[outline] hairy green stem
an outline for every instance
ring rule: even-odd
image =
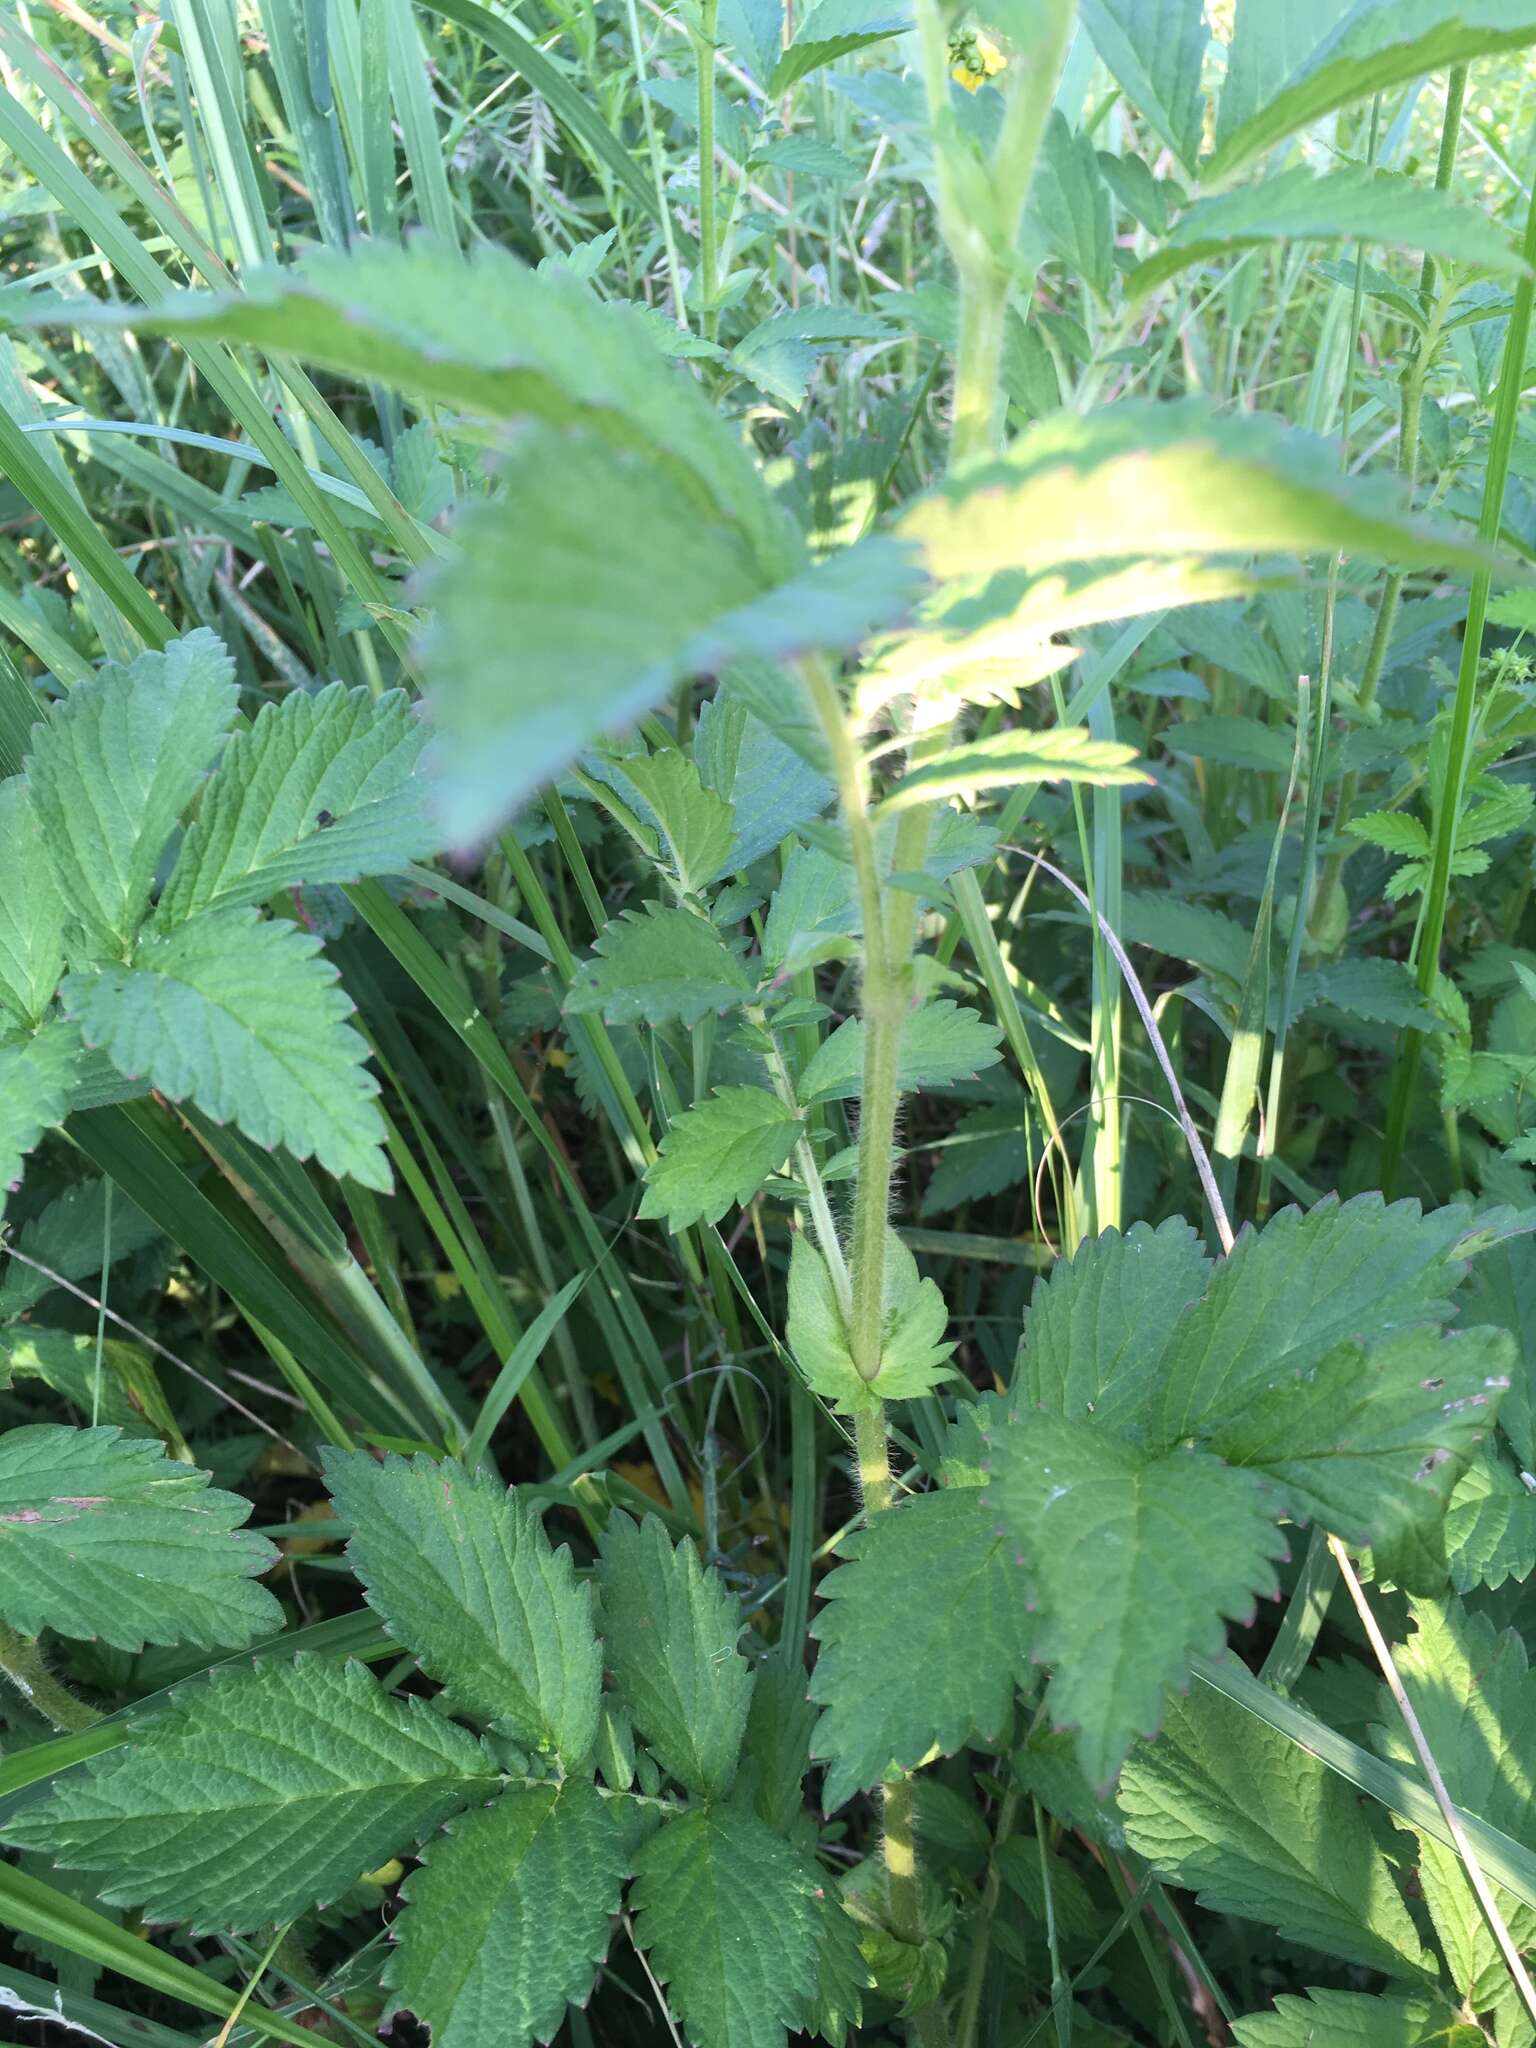
[[[1451,862],[1467,779],[1491,573],[1483,567],[1473,577],[1459,665],[1443,784],[1435,808],[1431,865],[1417,942],[1416,965],[1418,991],[1428,999],[1435,991],[1448,902]],[[1478,529],[1479,540],[1490,553],[1497,542],[1525,372],[1533,302],[1533,271],[1536,267],[1536,194],[1534,190],[1527,215],[1522,251],[1526,268],[1519,280],[1506,332]],[[1390,1197],[1399,1174],[1424,1034],[1409,1029],[1399,1043],[1388,1114],[1381,1186]]]
[[[918,11],[924,78],[935,149],[941,228],[957,267],[961,302],[950,467],[967,463],[997,448],[1001,438],[1000,371],[1018,233],[1075,15],[1075,0],[1046,0],[1032,47],[1016,51],[999,139],[988,169],[989,219],[972,217],[976,177],[961,175],[964,149],[951,108],[945,12],[938,0],[923,0]],[[913,991],[912,961],[918,923],[918,898],[907,888],[882,893],[869,808],[867,767],[833,676],[824,663],[810,663],[806,680],[831,753],[862,911],[864,1063],[858,1139],[858,1170],[849,1263],[848,1340],[855,1367],[866,1384],[878,1378],[883,1343],[885,1263],[903,1031]],[[923,1933],[910,1775],[884,1787],[884,1856],[891,1930],[903,1941],[920,1944]],[[866,1515],[885,1511],[893,1494],[884,1408],[877,1403],[856,1418],[856,1444]],[[921,869],[927,846],[932,807],[918,805],[901,816],[892,865],[899,876]],[[950,2029],[937,2001],[913,2017],[914,2033],[924,2048],[946,2048]]]
[[[985,167],[966,159],[971,145],[961,134],[951,106],[946,10],[938,0],[923,0],[917,11],[925,89],[934,147],[941,230],[959,276],[960,301],[951,467],[994,451],[1001,435],[1000,371],[1009,299],[1016,268],[1019,231],[1076,16],[1076,0],[1041,0],[1032,35],[1011,53],[1004,88],[1004,111],[995,149]]]
[[[16,1691],[60,1732],[78,1732],[93,1725],[104,1717],[77,1697],[49,1671],[38,1642],[0,1622],[0,1672]]]

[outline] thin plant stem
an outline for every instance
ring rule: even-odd
[[[1411,489],[1416,481],[1425,379],[1438,349],[1447,304],[1437,288],[1438,272],[1433,256],[1426,253],[1421,264],[1418,291],[1428,324],[1405,374],[1399,437],[1398,469]],[[1402,572],[1393,569],[1384,581],[1356,702],[1367,713],[1374,703],[1395,624],[1403,585]],[[1448,192],[1453,182],[1468,70],[1462,64],[1449,72],[1434,183],[1435,191]],[[1358,792],[1359,774],[1351,770],[1343,779],[1335,812],[1332,847],[1317,905],[1326,907],[1336,889],[1348,850],[1340,843]],[[1373,105],[1370,142],[1373,161],[1379,122],[1379,98]],[[1347,441],[1350,410],[1346,399],[1345,432]],[[1359,287],[1359,265],[1363,260],[1363,249],[1357,261],[1357,307]],[[1358,334],[1358,310],[1350,331]]]
[[[1023,1792],[1012,1776],[1001,1801],[993,1834],[993,1846],[972,1933],[972,1948],[956,2024],[956,2048],[976,2048],[981,2002],[985,1987],[991,1947],[992,1927],[1001,1893],[1002,1877],[998,1853],[1012,1834]]]
[[[697,120],[699,140],[699,242],[700,246],[699,291],[701,329],[707,339],[713,339],[717,329],[717,201],[715,147],[715,72],[719,0],[701,0],[698,29],[694,37],[698,84]]]
[[[1396,1705],[1473,1893],[1528,2018],[1536,2023],[1536,1989],[1495,1900],[1415,1710],[1398,1673],[1390,1647],[1382,1633],[1343,1542],[1331,1535],[1328,1544],[1383,1676]]]
[[[1417,985],[1422,996],[1432,997],[1437,983],[1448,902],[1451,865],[1468,775],[1478,682],[1491,581],[1490,567],[1478,569],[1472,581],[1457,679],[1443,782],[1435,808],[1430,874],[1425,891],[1416,948]],[[1533,302],[1533,269],[1536,265],[1536,192],[1533,188],[1522,246],[1525,268],[1518,282],[1506,332],[1478,528],[1479,541],[1491,552],[1499,533],[1524,378]],[[1415,1084],[1423,1048],[1423,1033],[1410,1028],[1399,1041],[1388,1111],[1382,1177],[1383,1190],[1392,1195],[1401,1166]]]
[[[1317,711],[1309,765],[1299,874],[1271,1059],[1265,1125],[1260,1141],[1260,1168],[1255,1214],[1262,1224],[1270,1209],[1273,1169],[1283,1107],[1287,1043],[1301,954],[1310,916],[1316,875],[1327,752],[1331,730],[1336,618],[1342,556],[1336,549],[1330,559],[1321,638]],[[1364,295],[1365,252],[1363,243],[1357,251],[1347,335],[1346,366],[1341,405],[1341,466],[1347,475]],[[1379,139],[1381,96],[1373,97],[1367,151],[1367,165],[1375,165]],[[1346,820],[1353,795],[1340,793],[1336,829]]]
[[[636,0],[626,0],[627,23],[637,84],[642,88],[640,95],[642,119],[658,209],[675,320],[685,331],[688,325],[681,271],[670,207],[667,200],[664,163],[649,96],[643,90],[647,75]]]

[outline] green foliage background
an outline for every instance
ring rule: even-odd
[[[0,20],[0,2005],[27,2041],[67,2024],[124,2048],[244,2041],[845,2043],[1521,2048],[1536,2039],[1530,1579],[1536,1570],[1536,928],[1533,924],[1531,342],[1536,13],[1524,0],[996,0],[990,9],[769,0],[208,0],[88,9],[57,3]]]

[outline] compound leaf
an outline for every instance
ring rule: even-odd
[[[1520,48],[1536,39],[1536,10],[1525,0],[1394,0],[1356,0],[1356,4],[1314,24],[1301,15],[1294,26],[1303,61],[1287,76],[1270,80],[1254,111],[1237,126],[1225,129],[1204,174],[1213,183],[1291,134],[1352,102],[1489,53]],[[1272,12],[1249,2],[1253,14]],[[1317,29],[1332,29],[1318,40]]]
[[[1216,416],[1198,399],[1160,403],[1128,402],[1085,416],[1058,413],[1028,428],[1003,455],[971,466],[911,506],[897,532],[918,543],[928,571],[944,581],[1023,571],[1039,576],[1077,564],[1293,552],[1307,554],[1337,546],[1364,557],[1447,570],[1476,568],[1479,552],[1457,535],[1422,523],[1385,490],[1344,480],[1324,447],[1264,416]],[[1063,589],[1038,614],[1044,631],[1071,617],[1071,592]],[[1114,615],[1127,617],[1139,607],[1122,592]]]
[[[706,1572],[691,1541],[673,1546],[660,1519],[650,1516],[638,1524],[622,1513],[613,1514],[604,1533],[599,1566],[604,1642],[608,1661],[636,1727],[668,1775],[703,1799],[727,1792],[736,1773],[752,1692],[752,1672],[735,1647],[742,1625],[737,1602],[713,1572]]]
[[[801,79],[851,53],[913,27],[911,7],[903,4],[879,5],[879,0],[820,0],[798,25],[793,39],[778,58],[767,87],[770,98],[784,94]]]
[[[820,1644],[810,1695],[822,1708],[812,1752],[828,1764],[823,1804],[832,1812],[855,1792],[877,1784],[892,1764],[911,1769],[935,1746],[948,1755],[974,1738],[991,1745],[1007,1731],[1015,1687],[1028,1678],[1034,1626],[1013,1545],[1000,1530],[996,1513],[973,1487],[952,1487],[915,1498],[875,1518],[841,1545],[842,1562],[820,1585],[825,1604],[814,1628]]]
[[[1177,1442],[1196,1431],[1209,1435],[1243,1414],[1254,1398],[1284,1379],[1294,1379],[1317,1364],[1335,1345],[1368,1331],[1373,1338],[1415,1322],[1444,1319],[1464,1268],[1455,1254],[1474,1226],[1468,1209],[1453,1206],[1425,1215],[1414,1200],[1387,1204],[1373,1193],[1342,1204],[1330,1196],[1305,1213],[1293,1208],[1281,1211],[1259,1233],[1244,1232],[1231,1255],[1217,1265],[1205,1296],[1178,1323],[1168,1337],[1154,1425],[1162,1442]]]
[[[297,1655],[290,1663],[270,1658],[243,1670],[216,1670],[207,1683],[182,1692],[137,1735],[132,1745],[93,1760],[86,1775],[60,1783],[45,1804],[22,1812],[7,1825],[8,1840],[51,1856],[66,1867],[108,1872],[104,1903],[140,1906],[148,1919],[191,1923],[194,1931],[251,1929],[336,1899],[360,1876],[496,1785],[497,1767],[478,1741],[417,1699],[395,1702],[356,1660]]]
[[[1442,1336],[1434,1326],[1396,1332],[1374,1346],[1350,1340],[1336,1347],[1304,1375],[1279,1382],[1211,1436],[1210,1447],[1232,1464],[1253,1470],[1281,1491],[1287,1512],[1298,1521],[1314,1520],[1351,1543],[1385,1547],[1395,1554],[1413,1530],[1439,1522],[1452,1489],[1493,1422],[1517,1359],[1512,1338],[1489,1328]]]
[[[779,979],[816,960],[825,949],[850,950],[847,939],[861,927],[851,867],[824,849],[797,843],[792,849],[766,915],[762,943],[764,961]]]
[[[699,767],[689,755],[677,749],[664,749],[654,754],[627,756],[615,766],[640,797],[660,828],[679,887],[686,893],[697,893],[718,874],[729,857],[735,838],[732,806],[722,795],[704,785]]]
[[[1108,1784],[1137,1736],[1154,1732],[1167,1688],[1186,1683],[1192,1653],[1218,1654],[1225,1643],[1223,1618],[1248,1619],[1257,1593],[1277,1590],[1273,1562],[1287,1551],[1260,1483],[1200,1452],[1147,1453],[1099,1426],[1038,1413],[986,1424],[990,1464],[985,1497],[1026,1566],[1040,1609],[1036,1654],[1055,1666],[1047,1700],[1056,1726],[1078,1728],[1078,1755],[1091,1782]]]
[[[878,535],[807,569],[766,555],[721,518],[701,518],[697,496],[663,468],[624,460],[586,436],[537,427],[519,437],[502,468],[502,492],[468,511],[455,527],[456,552],[432,577],[434,616],[423,645],[436,736],[432,755],[443,814],[456,844],[481,838],[595,738],[643,715],[678,680],[751,655],[782,661],[817,646],[843,650],[906,608],[917,576],[907,550]]]
[[[191,800],[235,719],[237,704],[233,662],[211,630],[200,629],[123,667],[111,662],[73,689],[32,732],[28,784],[61,897],[91,951],[122,957],[149,903],[159,857],[182,812]]]
[[[1105,787],[1143,783],[1149,779],[1137,766],[1135,748],[1093,737],[1086,727],[1056,727],[1036,730],[1009,730],[951,749],[908,770],[880,807],[883,815],[946,796],[972,797],[979,791],[1009,787],[1022,782],[1067,781]]]
[[[1536,1498],[1507,1457],[1485,1447],[1472,1459],[1453,1491],[1445,1512],[1444,1539],[1450,1582],[1455,1591],[1465,1593],[1480,1585],[1494,1591],[1511,1578],[1523,1583],[1536,1569]]]
[[[1203,121],[1202,62],[1208,37],[1202,0],[1083,0],[1083,21],[1100,57],[1134,106],[1189,170],[1193,169],[1199,152]]]
[[[741,445],[690,380],[658,354],[644,320],[623,303],[604,303],[571,272],[556,265],[536,272],[493,245],[481,244],[469,259],[442,245],[420,242],[408,249],[381,241],[359,243],[352,251],[312,248],[300,263],[248,274],[239,293],[173,294],[117,318],[138,330],[188,340],[221,340],[287,351],[335,370],[426,396],[452,409],[497,418],[532,417],[559,425],[576,421],[616,445],[663,463],[701,500],[770,549],[774,545],[772,504]]]
[[[1159,1370],[1169,1329],[1184,1309],[1202,1296],[1212,1264],[1192,1226],[1173,1217],[1155,1229],[1139,1222],[1123,1235],[1112,1229],[1083,1244],[1071,1260],[1061,1259],[1034,1286],[1013,1380],[1020,1402],[1075,1421],[1095,1413],[1101,1421],[1142,1407],[1151,1376]]]
[[[139,1251],[160,1237],[160,1230],[128,1196],[104,1179],[96,1178],[75,1182],[25,1223],[15,1237],[16,1248],[67,1280],[77,1280],[100,1273],[108,1251],[113,1262]],[[48,1293],[55,1283],[49,1274],[17,1261],[9,1262],[0,1285],[0,1325],[22,1316]]]
[[[1514,1630],[1498,1631],[1489,1617],[1468,1612],[1459,1602],[1413,1602],[1414,1632],[1393,1658],[1452,1800],[1519,1842],[1529,1841],[1536,1801],[1529,1762],[1536,1742],[1536,1678],[1529,1670],[1525,1645]],[[1510,2026],[1523,2030],[1520,2004],[1456,1851],[1418,1832],[1420,1886],[1455,1982],[1470,2011],[1499,2013],[1501,2034]],[[1375,1747],[1417,1778],[1423,1774],[1394,1702],[1383,1686]],[[1494,1896],[1519,1951],[1536,1946],[1536,1910],[1496,1886]]]
[[[1353,1017],[1424,1032],[1444,1030],[1444,1021],[1428,1008],[1419,994],[1413,974],[1404,961],[1380,957],[1345,957],[1323,962],[1297,975],[1291,1010],[1293,1019],[1315,1004],[1327,1004]],[[1277,1017],[1279,990],[1274,993]]]
[[[367,1453],[332,1451],[325,1454],[325,1475],[338,1511],[353,1527],[347,1553],[369,1600],[389,1630],[443,1686],[452,1709],[503,1727],[528,1748],[555,1752],[569,1768],[585,1759],[597,1735],[602,1659],[592,1623],[590,1588],[578,1586],[569,1549],[552,1550],[535,1505],[519,1498],[485,1471],[468,1472],[458,1461],[390,1455],[380,1464]]]
[[[0,894],[0,1024],[13,1021],[28,1030],[40,1022],[50,1004],[64,970],[64,903],[58,889],[36,811],[26,780],[16,777],[0,783],[0,874],[5,875],[5,888]]]
[[[46,1022],[36,1034],[0,1043],[0,1207],[7,1191],[19,1182],[25,1158],[35,1148],[46,1130],[62,1122],[71,1105],[74,1079],[82,1056],[79,1035],[73,1027],[56,1018]]]
[[[1140,1748],[1125,1766],[1117,1796],[1128,1843],[1166,1879],[1196,1892],[1204,1906],[1274,1926],[1286,1938],[1395,1976],[1427,1974],[1429,1966],[1389,1865],[1352,1788],[1300,1745],[1204,1685],[1188,1698],[1170,1700],[1160,1741]]]
[[[700,711],[693,744],[694,756],[705,784],[730,803],[735,834],[718,873],[742,871],[809,820],[820,815],[832,798],[832,784],[751,710],[732,675],[728,675]]]
[[[67,976],[60,994],[88,1047],[102,1047],[122,1074],[145,1077],[173,1102],[191,1098],[214,1122],[233,1122],[253,1142],[269,1149],[281,1144],[301,1160],[314,1155],[327,1170],[388,1193],[392,1182],[383,1150],[384,1125],[375,1101],[379,1087],[365,1064],[369,1048],[348,1020],[354,1007],[338,983],[338,970],[320,954],[320,938],[284,920],[264,920],[250,907],[208,912],[163,934],[149,934],[137,948],[133,963]]]
[[[1001,1058],[999,1030],[974,1011],[946,999],[926,1003],[907,1018],[902,1037],[897,1082],[903,1092],[946,1087],[995,1064]],[[798,1098],[806,1104],[859,1097],[863,1088],[864,1021],[850,1016],[822,1043],[805,1066],[797,1085]]]
[[[745,1204],[788,1157],[802,1129],[801,1119],[768,1090],[747,1086],[719,1089],[710,1097],[675,1117],[646,1176],[646,1192],[639,1211],[640,1218],[664,1217],[674,1233],[696,1222],[715,1223],[733,1203]]]
[[[235,1648],[282,1627],[282,1611],[270,1594],[253,1580],[278,1560],[272,1545],[239,1529],[251,1512],[247,1500],[209,1486],[207,1473],[165,1457],[157,1440],[125,1440],[116,1429],[27,1425],[0,1435],[0,1617],[29,1636],[45,1629],[138,1652],[147,1642]]]
[[[692,2040],[709,2048],[785,2048],[786,2030],[800,2026],[804,2009],[817,1994],[823,1917],[819,1871],[746,1809],[705,1807],[670,1822],[649,1839],[636,1860],[637,1936]]]
[[[1280,1994],[1271,2011],[1235,2021],[1232,2033],[1240,2048],[1476,2048],[1487,2040],[1478,2026],[1458,2021],[1450,2008],[1425,1996],[1402,1997],[1313,1988],[1303,1996]]]
[[[1429,252],[1494,271],[1518,272],[1522,262],[1509,235],[1483,214],[1401,174],[1347,167],[1317,177],[1301,166],[1201,200],[1185,212],[1157,250],[1134,271],[1127,288],[1131,298],[1143,296],[1187,267],[1268,242],[1330,242],[1346,239]]]
[[[198,912],[264,902],[276,892],[303,884],[344,883],[395,870],[433,849],[436,833],[426,810],[426,779],[415,771],[426,736],[402,691],[375,698],[371,691],[335,683],[313,695],[297,691],[263,706],[250,728],[234,734],[204,795],[157,909],[160,926],[178,923]]]
[[[932,1279],[920,1277],[914,1255],[893,1231],[888,1231],[883,1276],[883,1327],[879,1370],[870,1381],[863,1378],[854,1362],[845,1321],[825,1258],[802,1232],[793,1239],[788,1296],[788,1340],[804,1378],[812,1390],[845,1414],[876,1409],[883,1401],[918,1398],[950,1375],[943,1369],[955,1346],[943,1340],[948,1314],[941,1291]]]
[[[608,1943],[626,1872],[622,1836],[608,1805],[586,1778],[568,1777],[558,1784],[509,1789],[490,1805],[459,1817],[429,1846],[423,1866],[407,1879],[400,1894],[406,1905],[386,1974],[394,2011],[406,2008],[429,2026],[435,2048],[516,2048],[553,2039],[570,2003],[584,2003]]]
[[[675,1020],[690,1026],[709,1013],[741,1003],[751,992],[751,984],[741,964],[708,921],[682,908],[648,903],[642,912],[623,912],[598,934],[591,957],[577,970],[564,1004],[570,1014],[601,1013],[607,1022],[658,1024]]]

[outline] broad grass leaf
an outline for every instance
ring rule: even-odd
[[[858,1791],[877,1784],[892,1764],[910,1770],[935,1746],[948,1755],[974,1739],[989,1747],[1006,1735],[1016,1686],[1028,1683],[1035,1628],[1012,1540],[1000,1530],[998,1515],[972,1487],[952,1487],[916,1497],[877,1517],[842,1543],[839,1566],[820,1584],[824,1604],[814,1624],[820,1647],[809,1693],[822,1710],[812,1744],[813,1755],[828,1764],[823,1803],[832,1812]]]
[[[13,1428],[0,1437],[0,1618],[32,1637],[46,1628],[68,1637],[100,1640],[118,1649],[139,1651],[147,1642],[235,1648],[282,1626],[282,1610],[255,1578],[276,1563],[277,1553],[266,1540],[242,1532],[251,1505],[241,1497],[209,1487],[207,1473],[165,1457],[157,1440],[125,1440],[114,1427],[81,1429],[39,1424]]]
[[[83,1777],[63,1780],[44,1804],[26,1809],[5,1826],[7,1840],[48,1853],[64,1866],[107,1873],[101,1896],[107,1904],[138,1905],[148,1919],[189,1923],[193,1932],[246,1930],[292,1918],[315,1904],[335,1902],[361,1875],[420,1838],[455,1810],[488,1795],[497,1782],[497,1764],[478,1740],[417,1699],[395,1702],[359,1661],[303,1655],[220,1672],[180,1693],[127,1746],[92,1761]]]
[[[370,1603],[394,1637],[415,1654],[454,1710],[493,1723],[533,1750],[557,1755],[569,1770],[584,1761],[597,1736],[602,1659],[592,1623],[590,1590],[577,1584],[570,1551],[551,1547],[535,1504],[521,1500],[486,1471],[469,1472],[457,1462],[389,1455],[381,1464],[366,1453],[331,1451],[325,1457],[325,1475],[338,1511],[353,1527],[347,1554]]]
[[[1392,1871],[1354,1789],[1309,1752],[1207,1686],[1200,1686],[1187,1698],[1169,1701],[1159,1742],[1139,1748],[1123,1772],[1116,1794],[1128,1844],[1164,1878],[1195,1893],[1207,1909],[1261,1922],[1295,1942],[1397,1977],[1423,1978],[1433,1973]]]
[[[669,1775],[700,1799],[720,1798],[730,1788],[739,1758],[752,1690],[752,1672],[735,1648],[742,1624],[737,1602],[713,1572],[704,1570],[693,1543],[685,1539],[674,1548],[660,1519],[648,1516],[640,1525],[624,1514],[614,1513],[604,1533],[599,1568],[605,1653],[637,1729]]]
[[[314,1156],[327,1170],[387,1193],[392,1185],[366,1043],[348,1020],[355,1008],[338,983],[338,970],[321,955],[319,937],[283,920],[262,920],[253,908],[212,911],[141,942],[130,964],[69,975],[62,986],[62,1000],[87,1045],[105,1050],[118,1070],[130,1079],[145,1075],[172,1102],[189,1098],[215,1122],[234,1122],[256,1145],[283,1146],[301,1160]]]
[[[556,1784],[509,1788],[489,1804],[450,1822],[401,1889],[404,1906],[386,1971],[392,2011],[408,2010],[430,2027],[434,2048],[517,2048],[554,2039],[570,2003],[584,2004],[608,1946],[626,1874],[623,1840],[610,1807],[586,1778],[568,1777]]]

